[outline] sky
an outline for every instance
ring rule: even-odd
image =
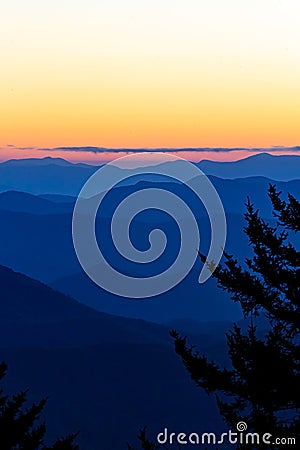
[[[177,148],[188,147],[215,148],[269,148],[273,146],[293,147],[300,144],[300,0],[147,0],[11,0],[0,5],[0,52],[1,56],[0,89],[0,158],[36,156],[50,154],[76,159],[95,160],[100,155],[84,150],[81,156],[78,152],[56,150],[52,148],[96,146],[110,148]],[[231,158],[234,154],[224,152],[224,158]],[[208,152],[219,158],[221,153]]]

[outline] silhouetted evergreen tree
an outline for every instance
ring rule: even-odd
[[[253,257],[245,260],[245,266],[240,265],[233,256],[225,253],[225,264],[217,267],[213,274],[217,280],[218,286],[229,293],[233,301],[240,303],[245,318],[250,318],[248,329],[245,333],[237,324],[227,334],[228,353],[231,363],[229,368],[223,368],[200,353],[175,331],[170,332],[175,341],[175,350],[180,356],[192,379],[209,394],[215,393],[220,413],[233,430],[239,421],[246,421],[249,431],[260,433],[271,433],[274,437],[295,437],[300,444],[300,270],[300,253],[291,240],[293,234],[296,240],[300,228],[300,204],[292,195],[288,195],[288,201],[281,200],[281,192],[277,192],[275,186],[269,185],[269,194],[277,224],[272,226],[260,217],[248,198],[245,217],[247,224],[244,229],[253,250]],[[267,318],[267,326],[263,336],[257,329],[256,320],[258,316]],[[254,445],[244,445],[238,448],[261,448]],[[283,448],[275,445],[271,448]],[[202,254],[201,259],[205,262],[205,258]]]
[[[37,404],[33,403],[29,408],[25,407],[27,396],[26,392],[22,391],[17,394],[10,397],[4,394],[2,389],[0,389],[0,450],[79,450],[79,446],[74,443],[76,434],[57,440],[51,447],[47,447],[44,440],[46,429],[45,424],[36,424],[45,405],[46,400],[42,400]],[[6,373],[7,367],[5,363],[0,363],[0,381]]]
[[[244,267],[231,255],[224,253],[226,263],[217,267],[213,273],[220,288],[228,292],[234,302],[240,303],[245,319],[249,318],[249,326],[245,333],[236,323],[227,334],[228,355],[231,363],[229,368],[222,367],[195,349],[193,345],[187,345],[187,337],[181,337],[175,330],[170,333],[174,339],[175,349],[180,356],[193,381],[209,394],[214,393],[221,414],[231,429],[236,430],[237,422],[244,421],[248,426],[247,431],[259,433],[270,433],[275,437],[295,437],[299,447],[300,439],[300,267],[300,253],[291,241],[292,235],[297,239],[300,228],[300,204],[292,195],[288,195],[288,201],[284,201],[274,185],[270,185],[268,194],[273,206],[273,214],[277,222],[276,226],[272,226],[260,217],[248,198],[245,217],[247,224],[244,230],[255,255],[250,259],[246,259]],[[149,442],[144,431],[139,436],[143,450],[160,448]],[[267,324],[265,333],[259,332],[255,323],[258,316],[266,318]],[[267,447],[263,445],[241,444],[237,448],[252,449]],[[282,449],[283,445],[272,445],[271,449]],[[202,260],[209,265],[204,256],[200,255]]]

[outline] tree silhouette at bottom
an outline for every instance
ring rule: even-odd
[[[5,395],[2,389],[0,389],[0,450],[79,450],[79,446],[75,442],[77,434],[73,434],[63,438],[57,439],[55,443],[49,448],[45,443],[45,439],[46,427],[44,423],[38,423],[41,414],[47,400],[43,399],[38,403],[34,403],[30,406],[26,408],[27,396],[26,391],[22,391],[12,396]],[[5,376],[7,369],[6,363],[0,363],[0,381]]]

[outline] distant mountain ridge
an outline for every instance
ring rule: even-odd
[[[78,195],[81,188],[86,181],[97,169],[97,167],[76,165],[63,160],[58,162],[49,157],[47,160],[24,160],[0,163],[0,192],[15,190],[16,191],[21,191],[33,194],[47,194],[51,193],[55,194],[74,195]]]
[[[256,177],[229,179],[224,179],[213,176],[209,176],[221,199],[226,213],[243,214],[245,210],[244,204],[248,195],[257,208],[259,208],[265,218],[272,217],[271,204],[267,195],[268,186],[275,183],[278,189],[282,191],[285,196],[288,192],[297,197],[300,190],[300,180],[293,180],[284,182],[280,182],[262,177]],[[23,212],[40,215],[71,214],[73,210],[76,200],[76,196],[69,196],[58,194],[31,194],[18,191],[6,191],[0,193],[0,210]],[[132,181],[132,185],[124,186],[120,186],[111,190],[113,197],[117,200],[119,196],[124,197],[134,189],[139,190],[156,187],[154,188],[168,189],[179,195],[183,189],[179,184],[168,181],[161,182],[145,181]],[[198,214],[203,214],[204,210],[198,208]],[[88,209],[89,200],[86,200],[86,208]],[[104,208],[104,216],[108,214]]]
[[[205,160],[198,162],[197,166],[206,174],[228,179],[241,178],[259,176],[281,181],[288,181],[300,178],[300,156],[296,155],[280,155],[276,156],[266,153],[260,153],[237,161],[229,162],[221,162]]]
[[[77,196],[82,187],[87,180],[99,167],[86,164],[75,164],[60,158],[55,158],[48,157],[41,159],[12,160],[0,163],[0,192],[11,190],[21,191],[39,195],[42,194],[59,194],[73,196]],[[220,162],[204,160],[194,164],[198,167],[206,174],[225,179],[230,179],[260,176],[280,181],[288,181],[300,178],[300,156],[295,155],[279,156],[275,156],[267,154],[259,154],[234,162]],[[105,176],[103,183],[105,186],[105,181],[110,179],[110,170],[112,175],[123,170],[111,165]],[[180,160],[173,162],[161,163],[162,170],[165,164],[177,164],[179,171],[183,170],[181,166],[182,162]],[[126,170],[125,175],[130,176],[136,173],[134,170]],[[140,179],[144,179],[145,175],[141,175]],[[142,172],[148,170],[143,167]],[[128,180],[125,184],[132,183]],[[152,181],[151,177],[147,180]]]
[[[47,156],[48,157],[38,158],[13,159],[3,161],[5,162],[0,163],[0,166],[6,166],[21,167],[19,166],[27,167],[34,166],[38,167],[51,165],[64,166],[71,166],[90,167],[90,164],[81,163],[77,163],[71,162],[62,158],[53,157]]]

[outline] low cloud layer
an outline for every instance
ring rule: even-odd
[[[233,148],[158,148],[154,149],[144,148],[120,148],[114,149],[101,147],[89,146],[84,146],[82,147],[65,147],[45,148],[41,148],[38,150],[49,151],[47,152],[54,151],[80,152],[103,153],[128,153],[151,152],[210,152],[214,153],[225,152],[241,151],[256,152],[286,152],[284,151],[300,152],[300,146],[288,147],[280,146],[276,146],[268,148],[245,148],[241,147]]]

